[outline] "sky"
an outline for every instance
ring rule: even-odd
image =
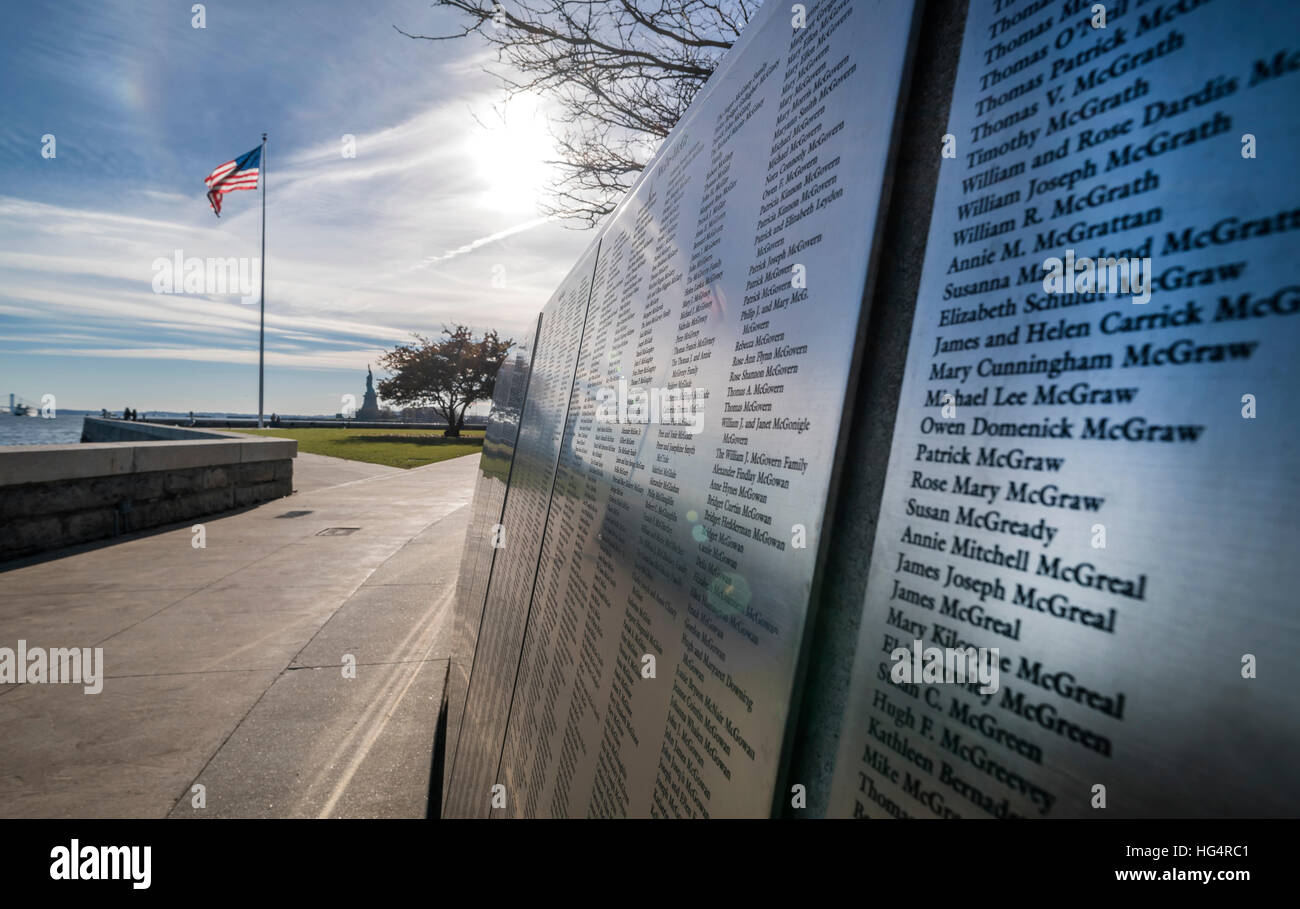
[[[228,193],[218,220],[206,200],[203,179],[218,165],[252,150],[266,131],[266,414],[334,414],[347,393],[362,398],[366,368],[386,349],[459,322],[519,339],[595,234],[541,216],[554,145],[544,99],[506,96],[492,74],[496,59],[481,40],[416,41],[397,33],[448,34],[458,30],[454,18],[423,0],[254,0],[215,0],[204,5],[204,28],[195,28],[191,2],[9,4],[0,41],[0,368],[0,389],[38,405],[50,393],[61,409],[255,413],[257,409],[258,290],[246,304],[237,293],[156,293],[165,259],[260,257],[261,195],[256,191]],[[355,157],[346,156],[346,136],[355,137]]]

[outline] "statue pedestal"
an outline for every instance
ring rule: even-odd
[[[377,400],[377,394],[372,390],[366,392],[362,405],[356,413],[355,419],[363,420],[378,419],[380,416],[380,411]]]

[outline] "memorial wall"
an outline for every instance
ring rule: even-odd
[[[452,817],[488,814],[494,784],[506,787],[493,813],[514,816],[762,816],[770,813],[789,720],[846,391],[852,384],[867,274],[912,22],[911,4],[824,0],[808,5],[807,26],[793,29],[789,8],[769,4],[760,11],[602,231],[587,258],[544,311],[502,524],[506,543],[495,555],[444,813]]]
[[[469,791],[488,792],[495,782],[530,605],[542,534],[545,528],[586,308],[596,254],[593,248],[567,278],[543,311],[532,353],[530,370],[499,524],[487,531],[495,537],[487,586],[481,611],[476,601],[462,601],[469,615],[480,612],[460,730],[450,761],[450,782],[443,814],[464,812],[472,816],[480,800],[466,800]]]
[[[791,4],[765,3],[554,297],[499,379],[458,591],[458,660],[453,660],[444,817],[736,817],[791,813],[791,765],[831,768],[813,802],[841,817],[1068,817],[1290,814],[1300,807],[1300,744],[1296,671],[1300,626],[1289,592],[1300,588],[1297,457],[1300,354],[1297,164],[1300,6],[1259,2],[1109,3],[1100,24],[1093,3],[970,0],[948,117],[907,101],[921,8],[900,0],[820,0],[794,28]],[[904,116],[933,127],[940,167],[924,192],[930,225],[924,258],[898,262],[882,214],[916,194],[892,183],[896,125]],[[837,493],[866,468],[846,449],[861,390],[903,369],[891,440],[870,454],[887,467],[879,504],[836,516]],[[854,652],[804,690],[819,617],[821,580],[857,574]],[[909,345],[891,361],[862,361],[874,308],[915,306]],[[835,703],[839,746],[824,754],[796,732],[801,709]],[[925,669],[931,653],[976,657],[987,674],[954,681]],[[919,287],[904,301],[875,294],[881,276],[920,267]],[[851,551],[822,532],[832,519],[862,527],[868,544]]]
[[[942,162],[829,812],[858,817],[1293,816],[1300,805],[1296,592],[1300,579],[1295,388],[1300,387],[1297,244],[1300,192],[1294,173],[1300,134],[1300,8],[1291,3],[1108,3],[1102,28],[1090,3],[971,2],[949,122],[956,156]],[[998,649],[999,685],[939,684],[893,674],[893,651],[924,647]],[[1088,281],[1086,263],[1113,258],[1134,266],[1128,288]],[[1054,282],[1052,258],[1075,279]]]
[[[497,373],[493,393],[492,407],[487,423],[465,546],[461,562],[454,611],[452,658],[448,671],[446,697],[448,708],[445,754],[455,754],[463,717],[463,709],[492,568],[502,540],[499,531],[513,465],[515,449],[530,378],[532,355],[540,330],[540,314],[536,326],[523,340],[512,347]],[[450,777],[444,773],[444,790]]]

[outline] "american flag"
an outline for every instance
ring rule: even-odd
[[[209,188],[207,196],[216,215],[220,216],[223,193],[238,190],[255,190],[258,185],[261,156],[261,145],[251,151],[235,159],[219,165],[204,181]]]

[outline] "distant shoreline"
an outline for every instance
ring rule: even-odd
[[[56,417],[0,415],[0,447],[80,444],[82,435],[82,421],[87,416],[99,417],[100,411],[59,410]],[[447,423],[388,421],[341,420],[333,417],[285,418],[273,426],[268,418],[264,420],[263,429],[286,430],[320,429],[325,430],[390,430],[441,432],[447,429]],[[258,428],[256,416],[203,416],[196,414],[192,422],[187,414],[158,415],[142,413],[141,422],[175,426],[194,426],[198,428],[245,430]],[[465,423],[464,430],[482,432],[486,425],[486,420]],[[120,418],[110,412],[111,417]]]

